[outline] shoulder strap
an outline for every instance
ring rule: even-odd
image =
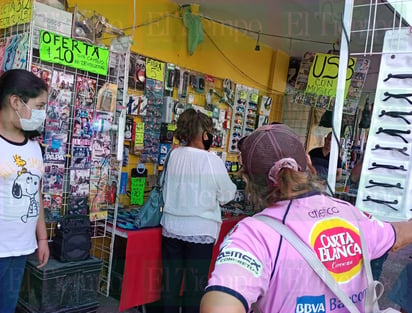
[[[320,277],[324,282],[331,290],[341,301],[345,306],[347,310],[352,313],[360,313],[358,309],[349,299],[349,298],[336,282],[323,264],[318,258],[315,254],[313,250],[308,247],[291,229],[275,219],[267,216],[260,215],[253,217],[265,223],[272,228],[286,239],[302,256],[313,269]]]
[[[165,160],[162,172],[160,174],[158,177],[157,181],[157,185],[162,188],[163,188],[163,186],[165,178],[168,162],[171,154],[173,150],[172,148],[168,153]]]

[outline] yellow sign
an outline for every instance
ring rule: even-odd
[[[331,97],[335,97],[336,95],[339,67],[339,56],[327,54],[317,53],[311,66],[308,77],[308,80],[305,92],[313,94]],[[345,97],[346,97],[348,90],[353,74],[355,71],[356,58],[350,58],[348,61],[348,65],[346,78],[345,91]]]
[[[160,81],[164,81],[164,68],[165,64],[162,62],[148,58],[146,58],[146,77],[152,79]]]
[[[14,25],[27,23],[31,21],[32,13],[32,0],[0,0],[0,30]]]

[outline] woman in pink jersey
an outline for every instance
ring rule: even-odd
[[[280,221],[294,231],[317,255],[320,260],[360,312],[364,312],[365,296],[367,287],[365,270],[362,261],[363,248],[360,243],[360,230],[364,235],[370,259],[378,259],[391,250],[397,250],[412,242],[412,222],[384,223],[365,217],[359,210],[349,203],[322,194],[320,181],[308,170],[307,156],[304,147],[295,133],[284,124],[262,126],[239,142],[240,157],[243,167],[243,176],[247,184],[247,188],[258,215],[265,215]],[[263,313],[279,312],[284,313],[348,312],[337,296],[329,289],[295,249],[289,243],[267,224],[253,217],[248,217],[239,222],[231,231],[223,242],[211,277],[201,302],[201,313],[238,313],[251,312],[254,307]]]

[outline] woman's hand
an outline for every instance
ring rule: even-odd
[[[37,258],[39,262],[39,264],[37,267],[38,269],[41,268],[47,264],[50,254],[48,242],[48,240],[43,238],[38,240]]]

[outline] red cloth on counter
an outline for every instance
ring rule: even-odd
[[[161,258],[161,227],[151,228],[132,231],[126,231],[127,235],[126,254],[125,264],[119,309],[119,312],[127,309],[156,301],[160,299],[162,263]],[[210,266],[209,275],[214,270],[214,263],[219,251],[219,247],[225,236],[242,217],[234,217],[223,220],[218,240],[213,250],[212,261]]]

